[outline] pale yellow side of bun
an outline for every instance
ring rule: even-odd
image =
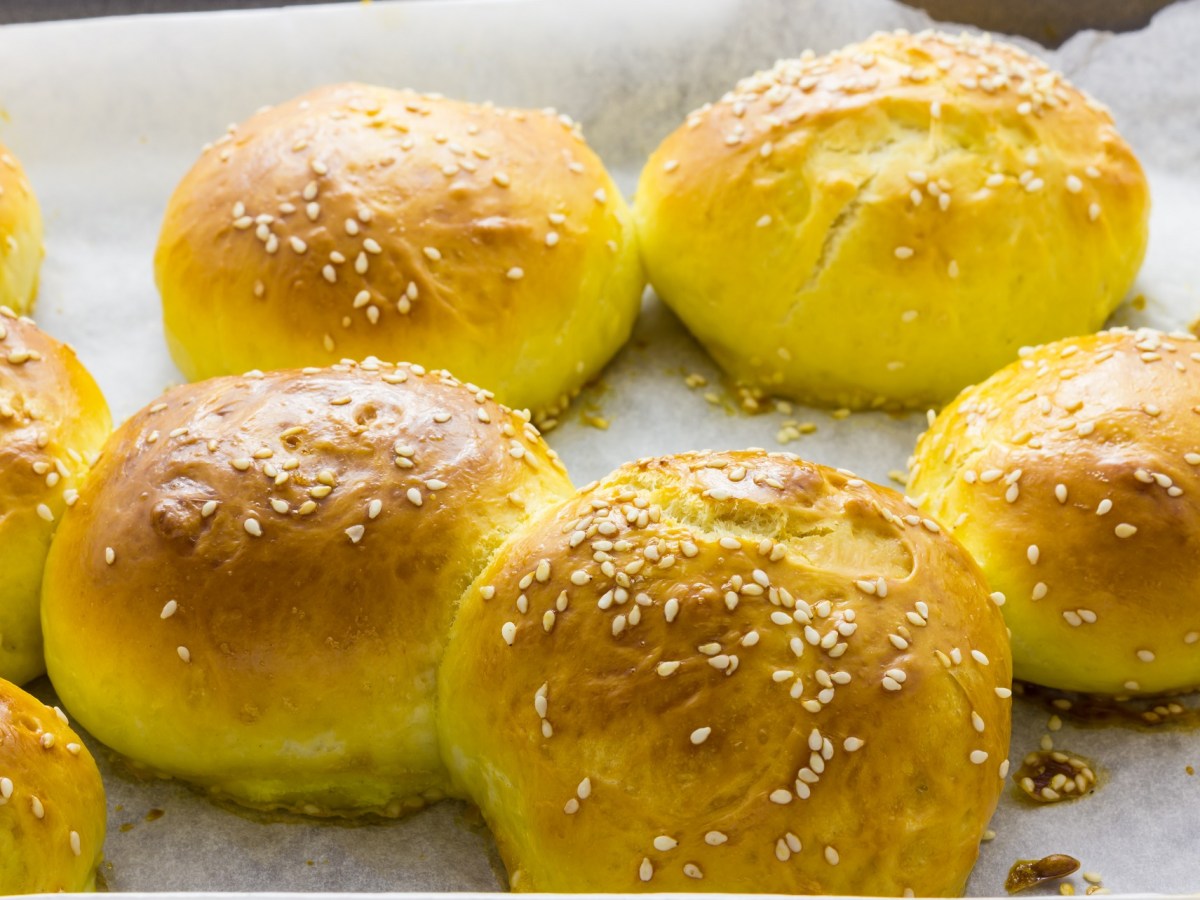
[[[89,891],[95,889],[96,871],[101,862],[107,815],[104,789],[93,757],[62,714],[8,682],[0,679],[0,895]]]
[[[884,33],[824,57],[805,56],[746,79],[718,102],[695,112],[648,159],[638,187],[636,214],[646,267],[653,286],[726,371],[741,383],[799,400],[829,406],[906,408],[941,403],[1016,357],[1018,347],[1097,329],[1129,289],[1145,252],[1149,203],[1146,178],[1106,111],[1024,51],[984,38]]]
[[[1010,723],[1010,660],[1003,623],[969,554],[891,491],[781,453],[690,453],[628,464],[517,532],[465,596],[439,679],[443,750],[459,790],[477,802],[497,839],[514,890],[622,892],[720,891],[727,892],[947,896],[961,893],[1005,780]]]
[[[1017,677],[1058,688],[1110,694],[1152,693],[1200,686],[1200,460],[1200,343],[1189,334],[1115,330],[1044,345],[962,394],[942,412],[917,445],[908,492],[920,502],[922,511],[941,520],[975,556],[994,590],[1003,593]]]
[[[188,780],[241,803],[318,815],[401,814],[440,797],[446,786],[433,720],[435,675],[458,600],[504,537],[530,514],[569,493],[570,484],[560,464],[526,420],[443,372],[371,362],[323,369],[228,377],[172,389],[119,428],[62,524],[47,562],[43,598],[47,666],[64,706],[101,741],[138,763]]]
[[[99,451],[112,428],[105,397],[72,350],[38,329],[31,320],[16,317],[9,309],[0,306],[0,677],[21,685],[44,672],[39,611],[39,595],[43,567],[56,525],[76,494],[89,462]]]
[[[507,405],[545,411],[559,407],[609,360],[630,334],[644,285],[631,212],[602,164],[569,121],[550,112],[511,110],[364,85],[348,84],[322,88],[251,117],[205,151],[175,191],[166,213],[155,263],[169,347],[188,379],[260,369],[323,364],[371,355],[445,368],[496,393]]]
[[[0,144],[0,305],[9,307],[18,313],[26,313],[31,309],[36,298],[40,268],[44,255],[42,218],[39,205],[25,172],[16,158],[4,146]]]

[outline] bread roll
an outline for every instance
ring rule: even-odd
[[[47,706],[7,681],[0,680],[0,895],[93,891],[105,836],[106,808],[104,789],[94,760],[59,710]]]
[[[19,313],[26,313],[32,308],[37,292],[39,272],[44,255],[42,221],[39,205],[27,177],[18,161],[4,146],[0,144],[0,305],[5,305]]]
[[[629,464],[534,520],[505,545],[465,596],[439,679],[442,746],[458,790],[475,799],[493,830],[515,891],[698,891],[937,896],[961,892],[1003,785],[1010,729],[1010,660],[1003,622],[967,552],[891,491],[781,453],[691,453]]]
[[[168,206],[155,262],[167,336],[174,359],[189,379],[267,368],[322,364],[372,355],[442,367],[486,387],[511,406],[551,412],[598,371],[629,337],[644,285],[630,211],[601,163],[568,119],[549,112],[510,110],[365,85],[345,84],[319,89],[252,117],[208,148],[177,189]]]
[[[734,379],[759,390],[828,406],[905,408],[940,403],[1014,359],[1021,346],[1097,329],[1122,299],[1139,267],[1146,247],[1149,200],[1144,173],[1107,111],[1024,51],[985,38],[896,31],[818,58],[809,54],[743,80],[718,102],[698,110],[651,155],[640,180],[635,212],[647,270],[655,289]]]
[[[1038,347],[981,384],[967,390],[941,413],[917,446],[908,490],[924,513],[943,521],[974,555],[993,589],[1003,594],[1017,677],[1063,689],[1110,694],[1153,693],[1200,686],[1200,568],[1200,393],[1200,342],[1188,334],[1115,330]]]
[[[440,761],[434,722],[435,675],[458,600],[504,537],[530,514],[570,492],[564,470],[527,421],[443,372],[372,362],[323,369],[228,377],[174,389],[120,427],[62,526],[47,562],[43,606],[48,671],[64,704],[98,739],[129,758],[247,805],[317,815],[400,814],[441,796],[448,778]]]
[[[39,614],[39,596],[43,566],[56,527],[66,508],[75,501],[80,480],[111,430],[111,420],[103,395],[72,349],[52,339],[26,318],[18,318],[10,308],[0,306],[0,678],[22,684],[44,672]]]

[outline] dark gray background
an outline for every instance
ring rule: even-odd
[[[1173,0],[903,0],[910,5],[925,9],[936,19],[970,23],[987,29],[1024,35],[1049,46],[1056,46],[1077,30],[1086,27],[1119,31],[1141,27],[1159,9]],[[276,0],[0,0],[0,24],[70,18],[177,11],[272,7],[286,5]],[[291,0],[290,5],[311,4],[330,0]],[[340,0],[344,2],[363,2],[359,0]]]

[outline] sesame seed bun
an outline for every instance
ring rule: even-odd
[[[68,506],[75,500],[81,479],[111,430],[111,419],[103,395],[72,349],[54,340],[26,318],[18,318],[11,309],[0,307],[0,677],[21,685],[44,672],[39,611],[39,594],[44,564],[55,528]]]
[[[207,149],[170,198],[155,259],[170,352],[189,379],[260,369],[322,364],[373,355],[444,368],[490,389],[509,406],[552,412],[598,372],[629,336],[644,285],[630,211],[601,163],[569,120],[549,111],[509,110],[354,83],[322,88],[251,117]]]
[[[1189,334],[1115,330],[1038,347],[981,384],[966,390],[940,414],[918,443],[908,490],[925,513],[943,521],[975,556],[994,590],[1003,594],[1017,677],[1058,688],[1109,694],[1152,693],[1200,686],[1200,614],[1195,601],[1200,587],[1200,409],[1200,343]]]
[[[514,889],[548,891],[705,891],[934,896],[960,894],[1003,785],[1010,730],[1010,659],[1003,623],[969,554],[891,491],[787,455],[752,452],[690,454],[633,462],[541,516],[507,543],[465,596],[439,679],[442,747],[458,788],[478,802],[496,837]]]
[[[42,219],[38,202],[26,175],[19,162],[4,146],[0,144],[0,305],[5,305],[19,313],[27,313],[33,306],[37,292],[39,271],[44,254]]]
[[[441,796],[447,777],[439,758],[434,722],[435,674],[459,598],[506,535],[530,514],[570,492],[564,470],[527,420],[442,372],[370,361],[321,369],[228,377],[173,389],[119,428],[60,529],[46,566],[43,609],[48,672],[65,705],[98,739],[129,758],[251,806],[325,815],[371,812],[394,817]]]
[[[818,58],[808,54],[746,79],[719,101],[697,111],[650,156],[638,188],[636,215],[645,263],[653,286],[728,373],[744,384],[806,402],[830,406],[905,408],[940,403],[1015,358],[1019,347],[1097,329],[1121,300],[1139,268],[1146,247],[1149,200],[1144,173],[1106,111],[1028,53],[986,38],[896,31]]]
[[[47,706],[9,682],[0,679],[0,891],[1,895],[94,891],[97,868],[101,862],[106,826],[106,804],[103,786],[95,761],[60,711]]]

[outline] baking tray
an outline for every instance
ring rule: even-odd
[[[74,344],[105,390],[119,421],[180,377],[166,354],[151,273],[152,254],[165,199],[205,143],[257,109],[323,83],[353,79],[528,107],[555,106],[580,120],[591,142],[630,194],[645,155],[693,108],[720,95],[739,77],[807,48],[826,51],[885,27],[925,28],[925,15],[887,0],[572,0],[446,0],[102,20],[0,28],[0,137],[23,159],[44,205],[48,254],[37,318],[51,333]],[[179,782],[138,779],[95,744],[111,799],[105,880],[118,891],[495,891],[502,885],[495,849],[476,813],[449,801],[403,821],[343,826],[250,814],[212,804]],[[1046,740],[1096,761],[1103,781],[1095,794],[1073,803],[1034,808],[1006,790],[968,889],[973,896],[997,895],[1014,859],[1072,853],[1112,891],[1184,892],[1200,888],[1200,777],[1200,738],[1184,723],[1146,729],[1080,726],[1064,715],[1061,730],[1050,731],[1052,711],[1042,699],[1014,702],[1013,760]],[[846,467],[882,483],[903,466],[925,417],[863,414],[841,419],[796,406],[745,416],[713,367],[671,314],[649,295],[633,340],[548,436],[580,485],[635,457],[697,448],[776,447],[788,422],[817,427],[785,447],[817,462]],[[1179,328],[1200,314],[1200,82],[1192,62],[1200,37],[1200,0],[1188,0],[1164,10],[1147,30],[1122,36],[1081,33],[1048,58],[1113,107],[1120,125],[1149,168],[1155,201],[1149,256],[1135,290],[1146,302],[1121,308],[1115,321]],[[34,689],[53,699],[44,680]]]

